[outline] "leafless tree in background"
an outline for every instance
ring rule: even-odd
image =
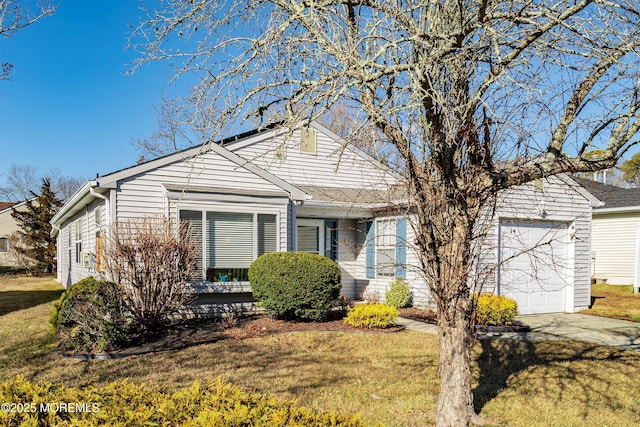
[[[18,0],[0,0],[0,36],[9,37],[13,36],[17,31],[29,25],[46,16],[53,14],[55,8],[50,1],[37,2]],[[13,66],[8,62],[3,62],[0,58],[0,80],[5,80],[9,79]]]
[[[32,198],[32,192],[37,192],[41,182],[39,175],[38,169],[29,165],[12,164],[9,170],[4,174],[7,185],[6,187],[0,187],[0,197],[4,201],[10,201],[19,202]]]
[[[56,168],[49,170],[46,174],[41,175],[37,168],[29,165],[12,164],[7,172],[3,174],[5,176],[6,186],[0,188],[0,200],[7,201],[20,202],[32,198],[34,193],[38,194],[42,180],[46,178],[51,182],[51,186],[57,197],[64,201],[68,200],[82,184],[83,180],[76,177],[62,175],[62,172]]]
[[[151,11],[132,36],[141,53],[139,63],[163,59],[175,67],[176,75],[197,76],[190,99],[200,114],[207,114],[219,126],[230,123],[239,126],[253,119],[263,120],[275,111],[291,126],[303,119],[316,119],[341,101],[363,113],[350,136],[371,125],[391,144],[409,193],[411,207],[417,214],[414,226],[420,266],[438,306],[441,390],[436,415],[437,426],[459,426],[481,421],[474,412],[470,368],[473,308],[468,280],[477,249],[477,222],[500,191],[539,178],[566,172],[587,172],[610,168],[637,142],[640,83],[638,48],[640,44],[639,5],[634,1],[609,2],[588,0],[567,1],[479,0],[457,1],[312,0],[262,1],[219,0],[204,1],[166,0],[163,10]],[[584,154],[596,148],[605,154],[595,160]]]
[[[188,286],[189,278],[196,266],[197,254],[195,245],[188,239],[189,233],[188,224],[182,223],[177,229],[167,218],[153,217],[145,217],[120,221],[112,224],[103,248],[100,248],[100,263],[104,265],[107,280],[112,281],[121,288],[124,303],[141,329],[141,333],[156,333],[170,321],[170,317],[189,304],[193,299],[193,295]]]

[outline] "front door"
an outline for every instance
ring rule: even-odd
[[[325,229],[324,220],[302,219],[297,219],[297,251],[308,252],[324,255],[325,253]]]

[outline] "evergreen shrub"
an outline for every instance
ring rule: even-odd
[[[275,317],[288,319],[317,321],[326,319],[332,308],[334,301],[338,298],[341,287],[341,271],[339,266],[332,260],[317,254],[302,252],[273,252],[261,255],[251,265],[248,273],[254,298]]]
[[[81,280],[73,285],[61,295],[60,299],[53,304],[50,320],[51,325],[60,340],[60,346],[78,351],[97,350],[102,351],[110,349],[127,339],[130,323],[129,319],[125,316],[119,288],[111,282],[99,281],[91,276]]]

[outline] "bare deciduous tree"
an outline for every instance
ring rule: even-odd
[[[6,174],[5,173],[7,185],[6,187],[0,187],[0,197],[4,200],[17,202],[27,200],[32,197],[32,192],[36,192],[39,187],[40,181],[38,169],[29,165],[12,164]]]
[[[166,155],[174,153],[185,148],[205,143],[218,133],[223,132],[225,128],[224,124],[217,128],[217,123],[211,117],[211,111],[201,112],[197,102],[192,102],[188,99],[169,99],[165,94],[160,104],[156,107],[157,121],[157,128],[151,135],[133,140],[133,145],[140,154],[139,162],[151,160]]]
[[[150,13],[133,35],[142,47],[140,61],[168,60],[178,72],[200,77],[191,97],[201,113],[209,112],[220,123],[241,124],[275,110],[292,126],[301,120],[318,118],[339,101],[358,108],[366,115],[361,126],[374,126],[392,146],[405,177],[411,208],[417,213],[414,227],[421,271],[427,279],[438,309],[441,389],[436,416],[436,424],[458,426],[481,421],[474,412],[470,370],[473,306],[470,296],[470,270],[479,247],[475,231],[486,207],[503,190],[539,178],[566,172],[589,172],[611,167],[638,140],[640,96],[638,3],[633,1],[608,2],[588,0],[566,1],[390,1],[378,0],[344,1],[281,0],[265,1],[215,0],[199,2],[168,0],[165,10]],[[594,160],[584,154],[598,147],[602,156]]]
[[[32,193],[36,193],[43,178],[51,182],[51,186],[57,197],[64,201],[69,199],[82,184],[82,180],[79,178],[62,175],[59,169],[53,168],[42,177],[37,168],[29,165],[12,164],[9,170],[4,174],[7,186],[0,188],[0,199],[6,201],[13,201],[18,202],[27,200],[33,197]]]
[[[17,31],[29,25],[46,16],[53,14],[54,8],[51,2],[47,1],[39,2],[35,2],[16,0],[0,0],[0,36],[9,37],[13,36]],[[0,62],[0,80],[4,80],[8,79],[13,68],[12,64],[5,62]]]
[[[177,228],[165,218],[153,217],[143,217],[113,223],[100,256],[105,269],[106,278],[114,282],[121,288],[124,304],[140,327],[142,333],[158,333],[171,317],[193,300],[193,294],[188,287],[189,277],[196,266],[197,252],[194,244],[188,239],[189,233],[188,225],[183,223]]]

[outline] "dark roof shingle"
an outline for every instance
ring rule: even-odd
[[[16,202],[0,202],[0,211],[4,211],[6,209],[12,206],[16,205]]]
[[[577,177],[572,177],[575,181],[597,198],[604,202],[606,204],[601,209],[640,206],[640,188],[625,188],[609,185],[586,179]]]

